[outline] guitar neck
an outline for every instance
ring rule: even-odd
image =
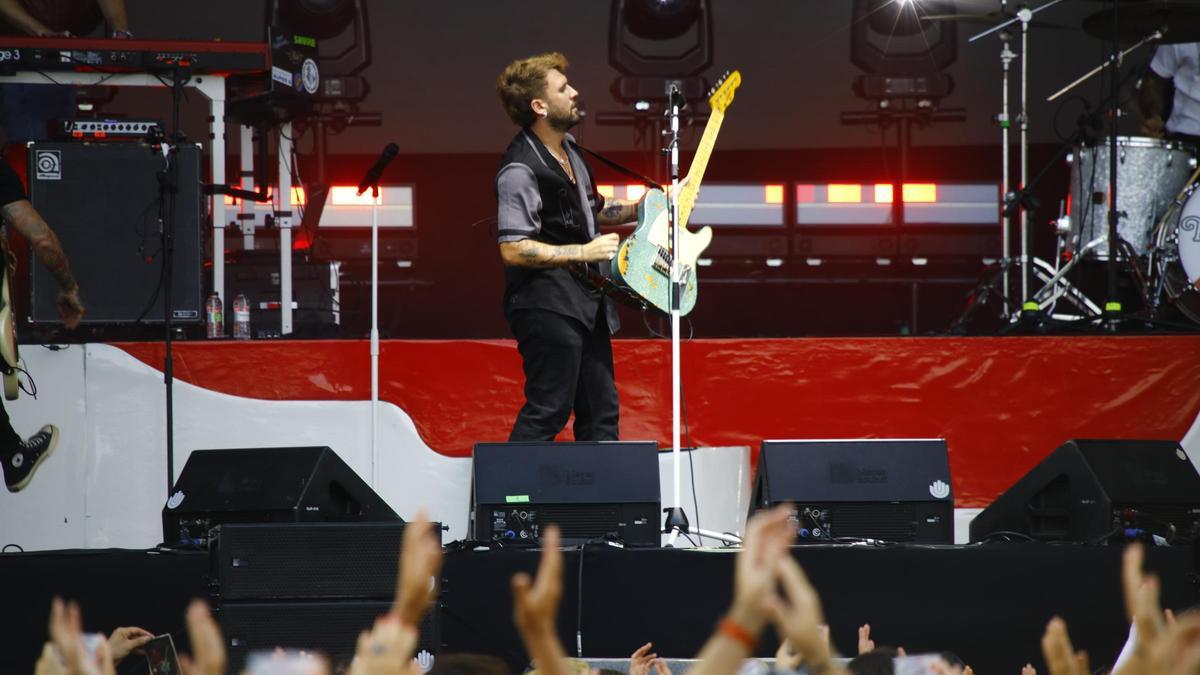
[[[705,171],[713,149],[725,115],[724,111],[713,109],[711,113],[688,173],[689,183],[679,195],[680,223],[686,226],[698,195]]]

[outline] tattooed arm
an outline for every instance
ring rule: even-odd
[[[612,198],[605,200],[605,205],[596,216],[597,223],[604,225],[617,225],[631,222],[637,219],[637,210],[638,202]]]
[[[598,262],[612,259],[615,254],[619,240],[618,235],[610,233],[599,237],[583,245],[551,245],[531,239],[524,239],[513,242],[503,242],[499,244],[501,257],[505,265],[521,267],[542,268],[562,267],[574,263]]]
[[[17,200],[0,208],[0,215],[29,241],[37,258],[49,269],[60,287],[60,291],[57,303],[61,317],[68,328],[74,328],[83,316],[84,308],[79,297],[79,286],[71,271],[69,263],[57,236],[28,200]]]

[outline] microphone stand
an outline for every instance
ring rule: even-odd
[[[719,540],[731,544],[741,544],[740,538],[721,533],[691,527],[682,505],[681,489],[681,409],[680,328],[681,306],[685,271],[680,263],[676,254],[680,249],[680,216],[678,199],[679,173],[679,143],[680,115],[685,102],[682,93],[674,82],[669,87],[668,115],[669,119],[668,144],[664,151],[669,157],[669,172],[671,188],[669,195],[668,224],[668,253],[670,261],[670,289],[672,412],[672,449],[673,479],[672,506],[663,509],[665,516],[663,532],[669,534],[666,546],[673,547],[679,535],[695,531],[700,536]]]
[[[372,466],[371,485],[376,488],[378,475],[378,420],[379,382],[379,363],[380,351],[378,321],[378,207],[380,199],[379,182],[384,169],[396,153],[396,144],[389,144],[382,155],[368,171],[359,185],[357,194],[362,195],[369,187],[371,195],[371,317],[370,338],[371,400],[371,448]]]
[[[187,68],[176,67],[172,72],[172,107],[171,136],[163,153],[167,166],[158,174],[161,235],[163,243],[164,337],[164,359],[165,415],[167,468],[167,496],[171,494],[174,482],[173,357],[173,268],[176,204],[179,170],[178,165],[179,155],[178,148],[182,141],[180,129],[180,111],[184,85],[192,78]],[[223,255],[223,251],[214,251],[214,257]]]

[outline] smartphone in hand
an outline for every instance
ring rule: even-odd
[[[182,675],[176,651],[170,634],[164,634],[155,637],[145,645],[144,651],[149,667],[150,675]]]

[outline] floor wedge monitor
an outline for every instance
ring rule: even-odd
[[[520,546],[537,546],[544,526],[557,523],[567,545],[591,541],[616,540],[628,546],[658,546],[661,526],[658,450],[656,442],[619,442],[535,443],[482,443],[474,446],[471,515],[473,540]]]
[[[1168,544],[1192,540],[1200,534],[1200,475],[1190,457],[1176,441],[1075,439],[1063,444],[1030,470],[971,521],[970,540],[974,542],[1000,537],[1030,538],[1044,541],[1098,543],[1139,539]]]
[[[945,440],[937,439],[840,439],[836,440],[766,440],[762,445],[751,506],[752,511],[784,503],[794,504],[799,543],[813,543],[868,539],[891,542],[953,543],[953,498]]]
[[[399,517],[330,447],[282,447],[200,450],[192,452],[180,473],[162,512],[164,543],[169,546],[199,547],[205,545],[214,526],[230,523],[339,522],[400,521]]]

